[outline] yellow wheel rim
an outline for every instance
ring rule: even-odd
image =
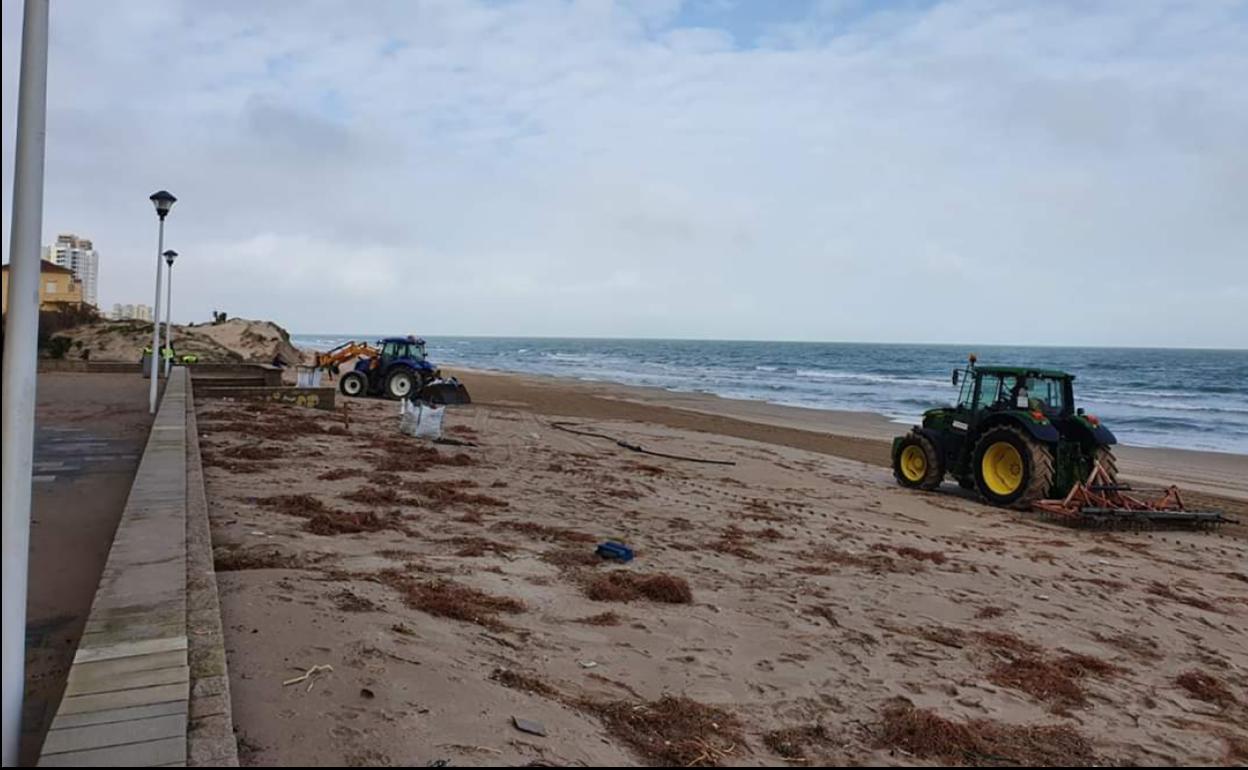
[[[901,470],[906,479],[912,482],[919,482],[925,477],[927,470],[927,459],[923,450],[918,445],[909,445],[901,452],[900,463]]]
[[[1005,496],[1017,492],[1023,481],[1023,461],[1020,452],[1010,443],[1002,441],[990,446],[982,457],[981,468],[983,479],[990,490],[997,495]]]

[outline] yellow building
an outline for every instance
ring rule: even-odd
[[[60,307],[68,306],[79,307],[83,302],[83,284],[75,278],[72,269],[60,266],[41,259],[41,271],[39,285],[40,310],[54,310]],[[3,313],[7,314],[10,264],[3,264],[2,269],[3,295]]]

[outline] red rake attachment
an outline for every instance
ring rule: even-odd
[[[1154,522],[1187,523],[1221,523],[1229,521],[1220,511],[1187,511],[1184,505],[1178,488],[1172,485],[1147,499],[1129,485],[1118,483],[1096,462],[1086,482],[1077,482],[1065,498],[1041,500],[1032,504],[1034,508],[1068,520],[1139,523]]]

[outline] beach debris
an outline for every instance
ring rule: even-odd
[[[591,577],[584,585],[584,591],[587,597],[594,601],[628,602],[644,598],[656,602],[674,604],[689,604],[693,601],[691,589],[683,578],[662,573],[644,574],[625,571],[616,571]]]
[[[613,541],[605,541],[597,546],[595,553],[602,558],[617,560],[625,563],[633,560],[635,556],[634,550],[625,544]]]
[[[547,735],[546,729],[541,723],[513,716],[513,723],[516,728],[523,732],[542,737]]]
[[[1186,691],[1191,697],[1221,706],[1225,708],[1238,702],[1237,697],[1216,677],[1200,670],[1188,670],[1174,679],[1175,683]]]
[[[501,750],[489,747],[465,744],[449,743],[437,744],[437,748],[448,748],[470,753],[480,753],[503,754]]]
[[[308,685],[306,691],[310,692],[314,685],[316,676],[324,672],[332,673],[333,669],[332,665],[326,664],[314,665],[305,671],[302,675],[283,681],[283,686],[287,686],[307,681]]]
[[[601,626],[616,626],[621,624],[622,620],[621,616],[614,612],[604,612],[595,615],[576,619],[571,622],[588,625]]]
[[[982,765],[987,764],[1030,766],[1044,765],[1074,767],[1100,764],[1089,740],[1073,727],[1064,724],[1042,725],[1014,725],[987,719],[975,719],[964,722],[950,720],[930,710],[917,708],[907,701],[900,700],[886,706],[879,723],[874,728],[876,746],[908,757],[938,760],[948,764]]]
[[[386,656],[396,660],[414,665],[422,665],[422,661],[402,656],[392,652],[386,651],[382,651]]]
[[[360,692],[360,696],[366,699],[375,699],[375,692],[369,688],[361,688]]]
[[[633,748],[651,765],[669,767],[700,767],[717,766],[726,761],[731,764],[741,764],[740,753],[749,749],[744,742],[744,727],[736,716],[719,708],[697,702],[687,697],[666,695],[656,701],[603,701],[584,699],[576,703],[580,709],[596,716],[602,721],[611,735]]]
[[[809,753],[821,753],[840,747],[840,742],[834,739],[825,726],[817,723],[780,729],[763,734],[763,742],[766,747],[788,762],[810,762]]]
[[[443,445],[466,447],[478,447],[477,443],[471,441],[443,436],[433,440],[433,443]]]
[[[483,632],[478,635],[484,638],[495,643],[512,649],[519,649],[519,645],[504,638]]]
[[[582,668],[589,669],[597,667],[599,665],[596,661],[590,660],[579,661],[579,664]]]
[[[652,456],[683,461],[707,464],[735,466],[737,462],[727,460],[711,459],[692,456],[660,452],[647,449],[638,444],[593,431],[579,430],[580,426],[576,423],[555,421],[550,424],[554,429],[573,434],[612,441],[618,446],[631,451]],[[537,433],[532,434],[535,439],[539,438]]]

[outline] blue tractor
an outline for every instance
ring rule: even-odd
[[[427,358],[425,340],[412,336],[384,338],[374,346],[359,342],[348,342],[316,357],[316,366],[338,374],[340,365],[355,359],[353,367],[342,375],[339,384],[340,391],[346,396],[383,396],[394,399],[412,398],[423,392],[432,383],[441,381],[440,373]]]

